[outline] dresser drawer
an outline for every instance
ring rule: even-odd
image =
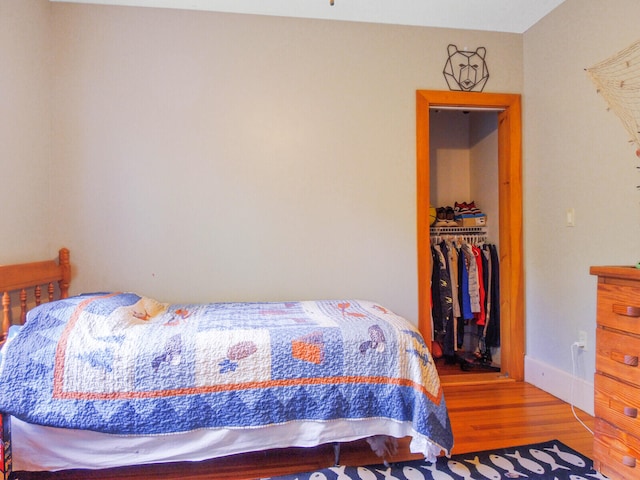
[[[595,374],[595,416],[603,419],[621,429],[635,436],[640,438],[640,388],[631,386],[600,374]]]
[[[598,418],[595,423],[595,433],[593,457],[594,457],[594,467],[603,474],[612,479],[640,479],[640,440],[621,430],[617,429],[602,419]]]
[[[597,319],[598,325],[612,328],[633,333],[640,335],[640,286],[626,285],[615,285],[604,283],[598,283],[597,310]]]
[[[640,337],[631,336],[618,332],[605,329],[598,327],[596,333],[596,371],[601,372],[627,382],[640,386]]]

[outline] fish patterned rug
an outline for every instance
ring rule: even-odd
[[[441,457],[434,463],[422,461],[413,461],[386,465],[379,465],[364,467],[337,466],[311,472],[275,477],[270,480],[461,480],[486,480],[515,479],[520,478],[530,480],[590,480],[607,478],[593,470],[593,461],[557,440],[547,442],[465,454],[454,455],[449,458]]]

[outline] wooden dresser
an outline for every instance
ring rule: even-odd
[[[597,470],[611,479],[640,479],[640,368],[639,364],[640,350],[640,268],[620,266],[591,267],[590,274],[598,276],[597,301],[596,357],[595,390],[595,412],[594,465]]]

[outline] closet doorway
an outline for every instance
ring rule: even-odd
[[[509,379],[520,381],[524,380],[524,305],[522,178],[521,95],[446,91],[417,90],[416,95],[417,187],[417,221],[419,329],[428,342],[432,337],[431,310],[431,241],[430,237],[431,163],[430,123],[432,110],[495,111],[497,116],[497,201],[499,230],[498,235],[500,270],[500,372],[457,375],[441,375],[442,384],[467,382],[472,383]]]

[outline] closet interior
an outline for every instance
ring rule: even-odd
[[[436,208],[438,213],[430,225],[431,273],[431,319],[433,339],[432,350],[440,373],[451,374],[470,372],[500,372],[500,313],[498,160],[498,109],[441,108],[434,107],[429,110],[430,163],[429,200],[431,208]]]
[[[525,342],[523,245],[521,96],[517,94],[463,92],[456,91],[416,90],[416,159],[418,306],[418,328],[427,342],[437,349],[437,335],[434,331],[432,304],[433,242],[439,237],[448,236],[450,240],[494,245],[500,263],[493,270],[499,274],[499,299],[493,300],[491,308],[499,319],[499,349],[492,351],[491,363],[500,368],[499,372],[464,372],[464,375],[439,373],[442,384],[460,383],[471,384],[499,381],[524,381],[524,358]],[[456,202],[473,202],[487,217],[482,232],[432,231],[432,207],[454,207]],[[469,338],[469,349],[476,351]],[[499,314],[493,309],[499,307]]]

